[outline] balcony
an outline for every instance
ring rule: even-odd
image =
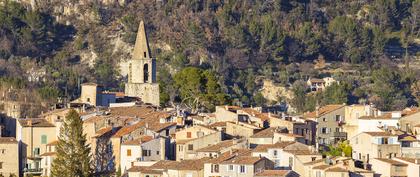
[[[29,169],[25,168],[24,170],[24,174],[42,174],[43,170],[43,168],[33,168]]]
[[[347,137],[347,133],[345,132],[333,132],[333,136],[337,138],[346,138]]]

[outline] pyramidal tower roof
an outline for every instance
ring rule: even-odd
[[[134,49],[133,58],[134,59],[146,59],[151,58],[150,51],[150,50],[146,33],[145,26],[143,21],[141,21],[139,25]]]

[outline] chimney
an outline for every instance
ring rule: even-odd
[[[316,115],[316,117],[319,117],[319,106],[316,106],[315,110],[316,109],[315,111]]]
[[[28,127],[29,126],[32,126],[33,123],[31,119],[30,118],[27,122]]]

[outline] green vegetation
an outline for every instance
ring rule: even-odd
[[[59,2],[55,4],[41,4],[38,10],[31,11],[14,2],[9,2],[0,8],[0,79],[27,88],[34,88],[39,91],[41,97],[50,102],[55,96],[73,99],[79,95],[79,84],[88,81],[100,83],[108,89],[121,90],[125,77],[120,77],[119,65],[121,58],[127,58],[126,54],[120,51],[110,41],[110,36],[120,36],[122,40],[129,44],[134,44],[139,21],[145,21],[153,52],[158,60],[158,80],[160,84],[161,106],[183,104],[197,110],[213,110],[213,104],[257,105],[276,104],[268,101],[261,95],[262,80],[269,79],[280,85],[291,89],[295,96],[293,100],[281,99],[290,103],[299,112],[313,110],[315,105],[372,102],[382,109],[391,110],[418,104],[412,88],[418,77],[419,69],[411,66],[417,51],[413,50],[420,35],[420,0],[377,0],[360,2],[331,0],[319,1],[298,0],[252,1],[217,1],[211,0],[189,1],[170,1],[160,2],[142,0],[130,2],[124,6],[100,4],[96,2],[87,2],[77,15],[92,14],[93,18],[77,18],[60,14],[60,20],[72,22],[69,26],[56,22],[53,15],[57,15],[52,6],[64,5]],[[333,76],[340,83],[333,85],[322,93],[307,94],[306,79],[326,76]],[[40,81],[26,81],[32,71],[46,70]],[[313,64],[321,60],[329,65],[318,68]],[[86,57],[93,61],[81,61],[82,54],[96,54]],[[347,72],[330,72],[338,68]],[[23,61],[25,57],[30,57],[30,62]],[[404,64],[405,68],[401,70],[398,64]],[[15,82],[6,78],[15,78]],[[49,87],[57,89],[52,92]]]
[[[323,152],[325,155],[332,156],[340,156],[351,157],[352,155],[352,147],[350,146],[348,141],[342,141],[335,145],[330,145],[328,146],[328,150]]]
[[[66,115],[63,126],[60,130],[59,141],[56,147],[57,156],[52,163],[52,167],[51,172],[52,176],[69,177],[79,176],[82,177],[87,177],[92,176],[92,170],[90,164],[90,147],[86,143],[86,136],[83,132],[83,123],[79,115],[75,110],[72,110]]]

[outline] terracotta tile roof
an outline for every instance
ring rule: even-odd
[[[18,120],[21,126],[24,127],[54,127],[56,126],[52,124],[45,119],[41,118],[31,118],[27,119],[20,119]]]
[[[398,166],[408,166],[407,164],[394,160],[386,158],[374,158],[377,160],[393,165]]]
[[[107,93],[115,94],[116,97],[125,97],[125,93],[123,92],[109,92]]]
[[[47,146],[56,146],[57,145],[59,141],[58,140],[54,140],[56,141],[53,141],[47,144]]]
[[[218,164],[222,162],[237,156],[250,156],[251,154],[251,150],[247,149],[232,149],[234,150],[223,153],[219,156],[216,158],[211,159],[205,163]]]
[[[113,129],[113,127],[105,127],[103,128],[102,128],[97,131],[96,130],[95,136],[92,136],[95,138],[100,137],[112,131]],[[116,127],[114,128],[118,130],[118,129],[122,127]]]
[[[226,127],[227,122],[215,122],[215,123],[208,125],[208,126],[213,128],[218,127]]]
[[[144,174],[163,174],[163,171],[150,169],[150,167],[140,166],[132,166],[131,168],[126,171],[131,172],[140,172]]]
[[[169,127],[174,126],[177,124],[174,122],[161,123],[159,122],[160,120],[153,117],[151,117],[137,123],[123,127],[121,129],[117,131],[113,137],[121,137],[130,133],[138,129],[143,127],[153,131],[158,132]]]
[[[41,156],[54,156],[58,153],[54,152],[46,152],[40,155]]]
[[[322,79],[316,78],[311,78],[308,80],[312,83],[324,83],[326,82]]]
[[[292,171],[288,170],[265,170],[259,173],[255,174],[255,176],[265,176],[280,177],[285,177]]]
[[[0,144],[16,144],[18,143],[16,139],[13,137],[0,137]]]
[[[328,172],[347,172],[350,170],[347,170],[341,167],[331,167],[333,168],[329,168],[325,171]]]
[[[332,166],[330,165],[321,165],[313,167],[313,169],[322,170],[324,170]]]
[[[283,142],[278,142],[274,144],[265,144],[259,145],[252,151],[255,152],[267,152],[268,149],[272,149],[276,148],[278,149],[282,149],[286,147],[295,143],[297,142],[291,141],[281,141]]]
[[[330,105],[326,105],[320,108],[319,108],[318,112],[319,116],[317,116],[316,111],[310,112],[303,115],[304,118],[317,118],[322,116],[326,114],[336,110],[344,107],[346,105],[340,104],[335,104]]]
[[[402,112],[402,116],[408,116],[416,113],[419,112],[419,108],[417,107],[412,107],[410,108],[405,108]]]
[[[97,122],[105,119],[105,116],[93,116],[91,117],[90,117],[84,120],[83,122],[86,123],[96,123]]]
[[[420,127],[420,124],[417,124],[413,127]]]
[[[319,155],[318,153],[313,151],[307,150],[284,150],[284,152],[287,152],[291,154],[298,155]]]
[[[234,145],[235,145],[235,141],[240,141],[238,140],[224,140],[226,141],[222,141],[216,144],[212,145],[196,150],[196,152],[219,152],[226,148],[230,147]]]
[[[279,132],[278,129],[280,128],[276,127],[272,127],[265,129],[258,132],[251,136],[251,138],[273,138],[274,134],[274,133]]]
[[[224,164],[239,164],[252,165],[258,162],[263,159],[264,159],[264,158],[249,156],[238,156],[227,160],[221,163]]]
[[[251,116],[261,119],[262,121],[266,121],[270,119],[270,117],[268,113],[261,113],[258,111],[252,108],[244,108],[240,110],[242,110],[242,111]]]
[[[146,115],[154,111],[154,109],[153,107],[143,106],[132,106],[130,107],[116,107],[110,108],[110,111],[111,115],[114,115],[132,117],[145,118]]]
[[[362,132],[365,133],[371,136],[397,136],[395,135],[394,135],[389,132]]]
[[[299,137],[303,137],[303,136],[295,134],[289,133],[278,133],[285,136],[299,138]]]
[[[403,135],[399,135],[398,140],[399,141],[405,141],[414,142],[419,141],[419,139],[418,141],[414,135],[405,134],[401,134]]]
[[[419,164],[420,164],[420,158],[414,158],[400,157],[396,157],[394,158],[399,159],[403,161],[412,163]],[[417,163],[416,162],[417,159]]]
[[[325,161],[325,159],[320,159],[316,160],[309,162],[304,163],[304,165],[313,165],[319,163],[324,163]]]
[[[202,170],[204,167],[204,163],[211,159],[209,158],[205,157],[207,158],[196,159],[179,161],[160,161],[149,167],[149,169],[163,169],[182,170],[191,170],[195,171]]]
[[[139,145],[146,142],[153,140],[153,137],[151,136],[142,136],[138,138],[133,140],[127,141],[126,140],[123,144],[122,142],[122,145]]]
[[[391,119],[392,117],[392,113],[385,113],[385,114],[378,116],[363,116],[359,117],[359,119],[364,120],[376,120],[380,119],[378,120],[387,119]]]
[[[172,167],[176,165],[176,163],[179,163],[176,161],[164,160],[160,160],[162,161],[159,161],[149,167],[149,169],[169,169],[167,168]]]

